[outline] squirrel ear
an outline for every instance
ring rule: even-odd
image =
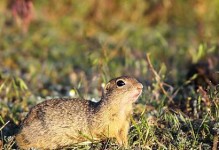
[[[107,93],[110,88],[110,83],[107,83],[105,87],[104,88],[104,95]]]

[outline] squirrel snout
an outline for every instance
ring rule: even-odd
[[[143,89],[143,85],[140,83],[138,83],[136,87],[138,87],[136,88],[140,90]]]

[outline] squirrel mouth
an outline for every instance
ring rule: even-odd
[[[137,89],[137,90],[133,96],[134,99],[135,97],[135,102],[141,94],[142,93],[142,89]]]

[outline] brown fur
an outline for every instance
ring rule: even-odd
[[[121,146],[122,145],[127,146],[128,144],[127,136],[129,127],[129,118],[132,113],[132,105],[138,98],[141,93],[143,86],[135,79],[131,77],[118,77],[120,78],[113,79],[107,84],[104,90],[101,100],[97,103],[77,98],[54,99],[45,101],[39,104],[32,108],[27,116],[22,123],[20,131],[16,136],[16,141],[19,147],[23,149],[37,148],[40,149],[55,149],[67,146],[72,144],[79,143],[85,141],[101,140],[107,138],[115,138]],[[118,80],[122,80],[125,84],[124,86],[118,86],[117,83]]]

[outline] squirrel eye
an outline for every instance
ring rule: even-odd
[[[116,83],[118,84],[116,85],[120,87],[125,85],[124,81],[120,80],[119,79]]]

